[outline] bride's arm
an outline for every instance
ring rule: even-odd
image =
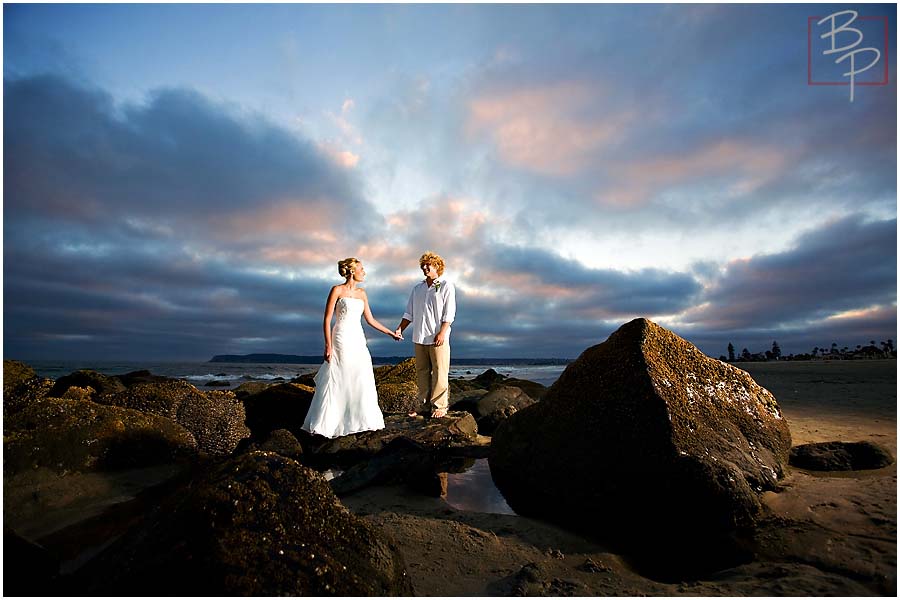
[[[323,328],[325,343],[324,356],[325,360],[330,362],[332,347],[331,329],[330,325],[332,320],[335,305],[338,294],[337,286],[334,286],[329,294],[326,304],[323,321]]]
[[[365,291],[361,290],[363,292],[364,308],[364,316],[367,323],[377,330],[396,339],[398,339],[394,331],[390,330],[375,319],[370,309],[367,295]]]

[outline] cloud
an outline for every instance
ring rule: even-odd
[[[869,221],[856,214],[833,222],[800,236],[791,249],[783,252],[759,255],[729,262],[702,294],[700,305],[687,311],[680,321],[708,331],[775,330],[781,328],[793,331],[843,329],[846,323],[858,323],[871,319],[882,321],[892,311],[896,322],[897,220]]]
[[[9,354],[52,355],[83,341],[79,355],[112,358],[140,353],[157,358],[199,358],[225,349],[294,352],[298,347],[318,351],[323,303],[334,262],[348,254],[380,227],[381,218],[361,195],[358,182],[312,143],[255,116],[211,101],[190,90],[170,89],[152,93],[144,104],[116,104],[103,90],[91,89],[55,75],[6,81],[4,179],[5,351]]]
[[[56,75],[6,81],[5,143],[17,152],[5,154],[6,209],[14,214],[25,212],[44,214],[49,210],[86,219],[110,220],[124,215],[165,216],[174,213],[200,217],[215,211],[247,210],[287,198],[327,199],[362,212],[367,206],[358,196],[351,178],[312,143],[277,127],[258,116],[238,114],[236,110],[213,103],[194,91],[173,88],[155,92],[143,105],[116,105],[108,94],[98,90],[84,88]]]
[[[322,307],[339,258],[354,255],[366,261],[374,313],[390,326],[419,276],[416,259],[426,249],[444,254],[460,294],[459,322],[454,325],[454,356],[575,356],[636,315],[656,318],[716,355],[730,342],[756,350],[777,338],[788,353],[792,343],[822,345],[833,335],[896,329],[896,86],[867,87],[851,106],[842,90],[809,89],[805,82],[804,29],[806,8],[568,6],[548,7],[465,7],[436,26],[432,9],[399,9],[400,25],[383,38],[368,12],[362,20],[374,39],[395,39],[398,32],[450,32],[402,61],[381,47],[373,61],[335,58],[335,73],[302,74],[305,45],[290,49],[292,77],[277,76],[291,106],[270,104],[272,89],[246,95],[208,83],[219,97],[257,99],[275,114],[304,115],[303,128],[285,129],[240,105],[217,102],[191,88],[159,88],[139,102],[118,103],[107,91],[57,76],[24,77],[26,60],[6,82],[4,209],[7,353],[64,354],[203,358],[213,353],[260,351],[310,353],[320,352]],[[370,343],[373,354],[399,354],[410,349],[374,334]],[[349,90],[329,88],[340,71],[364,75]],[[318,78],[322,89],[306,90],[303,85]]]
[[[467,131],[470,136],[486,133],[496,146],[502,159],[509,164],[544,175],[563,176],[574,174],[591,165],[591,159],[621,141],[635,115],[628,111],[611,114],[597,115],[595,105],[603,105],[604,91],[588,83],[579,81],[566,81],[548,85],[496,90],[491,90],[469,101]]]

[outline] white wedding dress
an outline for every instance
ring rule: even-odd
[[[363,299],[343,297],[337,300],[335,308],[336,322],[332,331],[332,353],[330,361],[324,361],[315,377],[316,387],[314,396],[302,428],[309,432],[331,438],[364,431],[382,429],[385,425],[378,401],[371,358],[360,319],[364,308]]]

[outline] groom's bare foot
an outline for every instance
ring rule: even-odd
[[[408,416],[411,417],[416,417],[418,416],[418,412],[414,410],[408,412]]]
[[[432,414],[432,418],[441,418],[446,417],[447,413],[447,409],[435,409]]]

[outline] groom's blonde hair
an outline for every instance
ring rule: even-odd
[[[419,259],[420,268],[426,264],[430,264],[436,267],[437,272],[439,276],[443,275],[445,264],[443,258],[437,254],[432,252],[426,252]]]

